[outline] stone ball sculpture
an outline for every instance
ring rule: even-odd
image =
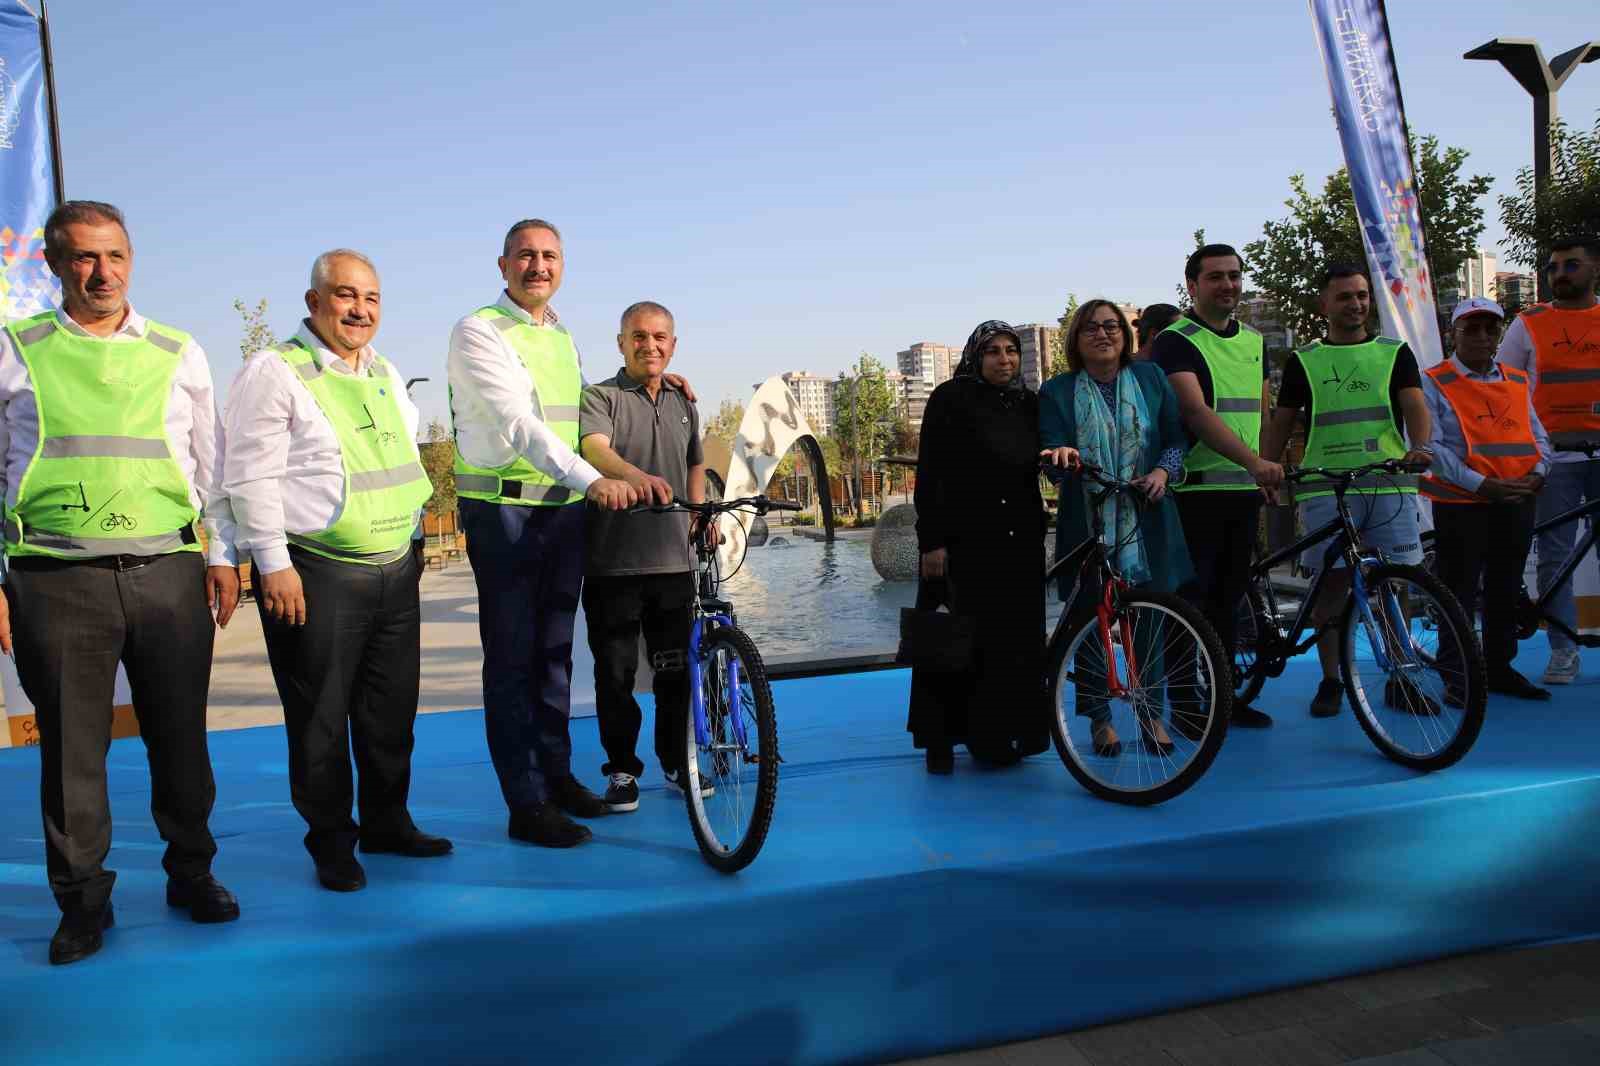
[[[874,526],[870,544],[871,560],[877,572],[886,581],[917,581],[920,561],[915,525],[917,517],[915,507],[908,503],[894,506],[883,512]]]

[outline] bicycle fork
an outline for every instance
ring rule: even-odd
[[[1378,668],[1387,674],[1396,668],[1395,658],[1389,654],[1389,644],[1371,610],[1362,566],[1354,566],[1352,570],[1352,592]],[[1418,664],[1418,653],[1401,604],[1393,589],[1386,585],[1383,591],[1382,610],[1392,623],[1389,628],[1395,633],[1397,657],[1403,658],[1400,669],[1415,669]]]
[[[1107,581],[1101,602],[1096,607],[1097,627],[1101,645],[1106,658],[1107,690],[1112,698],[1127,698],[1139,686],[1138,667],[1135,656],[1133,634],[1126,614],[1117,611],[1114,605],[1115,595],[1123,590],[1124,583],[1120,581]],[[1112,632],[1113,623],[1117,627],[1124,653],[1127,677],[1126,685],[1118,675]]]
[[[696,741],[702,749],[713,750],[717,748],[710,731],[703,687],[703,675],[700,652],[705,624],[707,620],[732,628],[730,616],[719,614],[698,617],[692,624],[686,665]],[[732,745],[723,745],[721,750],[736,750],[744,754],[748,749],[746,731],[742,713],[739,660],[735,657],[729,661],[726,680],[727,712],[731,720]]]

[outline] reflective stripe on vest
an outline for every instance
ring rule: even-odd
[[[1389,399],[1394,367],[1402,341],[1380,336],[1359,344],[1333,345],[1318,340],[1296,352],[1310,387],[1311,414],[1303,462],[1304,466],[1348,470],[1380,460],[1403,458],[1407,450]],[[1351,488],[1371,494],[1416,492],[1416,476],[1375,475],[1354,481]],[[1304,482],[1296,489],[1297,500],[1333,494],[1333,488],[1321,482]]]
[[[1262,407],[1264,343],[1259,332],[1241,323],[1235,336],[1225,338],[1186,316],[1166,328],[1186,338],[1198,350],[1212,378],[1213,410],[1228,428],[1239,436],[1254,452],[1259,450]],[[1183,478],[1174,491],[1213,489],[1236,491],[1254,491],[1255,481],[1245,470],[1202,442],[1197,442],[1185,456]]]
[[[556,436],[576,452],[578,446],[579,417],[582,386],[577,353],[567,332],[559,327],[534,327],[499,306],[488,306],[473,314],[493,326],[530,376],[534,412]],[[559,484],[520,455],[498,468],[478,467],[465,459],[457,446],[453,469],[459,497],[526,506],[556,506],[582,502],[583,496]]]
[[[111,555],[152,555],[201,550],[191,527],[197,516],[189,481],[173,455],[165,423],[176,373],[189,335],[148,319],[143,338],[96,338],[62,324],[53,311],[6,325],[30,378],[38,414],[39,440],[18,484],[16,504],[5,512],[4,532],[8,555],[89,558]]]
[[[1524,311],[1520,319],[1532,343],[1538,378],[1533,397],[1537,415],[1548,434],[1576,434],[1600,439],[1600,304],[1585,310],[1566,310],[1544,303]]]
[[[387,363],[375,353],[365,373],[348,373],[320,364],[318,355],[296,339],[275,349],[311,394],[339,441],[345,483],[340,507],[329,527],[314,533],[288,535],[288,542],[325,557],[374,565],[395,561],[409,551],[418,511],[432,494],[432,485],[420,461],[417,445],[406,428],[393,376]],[[317,372],[307,374],[307,366],[315,367]]]
[[[1484,476],[1510,480],[1530,474],[1540,461],[1537,445],[1528,417],[1528,389],[1526,376],[1505,370],[1500,381],[1486,381],[1459,374],[1449,362],[1431,368],[1426,372],[1455,415],[1466,447],[1465,466]],[[1422,492],[1437,504],[1469,504],[1490,502],[1488,498],[1448,481],[1433,473],[1423,479]]]

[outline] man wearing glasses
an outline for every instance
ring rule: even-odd
[[[1591,235],[1560,240],[1552,246],[1545,267],[1553,300],[1527,309],[1506,330],[1497,355],[1501,366],[1526,371],[1532,384],[1535,407],[1556,451],[1549,476],[1538,499],[1537,520],[1542,522],[1600,495],[1600,463],[1575,450],[1561,450],[1564,442],[1600,441],[1600,311],[1595,290],[1600,272],[1600,237]],[[1577,523],[1566,523],[1540,535],[1538,542],[1538,577],[1541,597],[1553,582],[1573,546]],[[1571,639],[1556,627],[1548,627],[1551,658],[1543,677],[1545,684],[1569,684],[1579,675],[1579,654]],[[1570,627],[1576,627],[1576,609],[1570,580],[1550,599],[1549,610]]]
[[[433,492],[415,443],[418,415],[398,370],[370,347],[382,312],[379,279],[370,260],[358,252],[339,248],[316,257],[305,301],[310,315],[290,342],[253,354],[232,388],[227,407],[224,480],[238,523],[237,545],[252,555],[267,653],[285,714],[291,797],[309,828],[304,840],[324,889],[346,893],[364,888],[367,878],[354,849],[429,858],[450,852],[451,841],[419,831],[407,811],[413,736],[419,694],[421,541],[414,539],[422,506]],[[352,787],[351,746],[359,776],[359,792]]]

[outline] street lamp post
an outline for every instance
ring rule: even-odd
[[[1600,41],[1591,41],[1563,53],[1547,63],[1537,42],[1524,38],[1496,38],[1464,54],[1466,60],[1497,60],[1533,98],[1534,118],[1534,173],[1536,193],[1544,191],[1550,179],[1554,160],[1552,134],[1558,115],[1557,95],[1560,88],[1580,64],[1600,60]],[[1543,270],[1537,272],[1538,298],[1542,301],[1549,298],[1549,281]],[[1536,194],[1537,222],[1542,232],[1545,222],[1545,212]]]

